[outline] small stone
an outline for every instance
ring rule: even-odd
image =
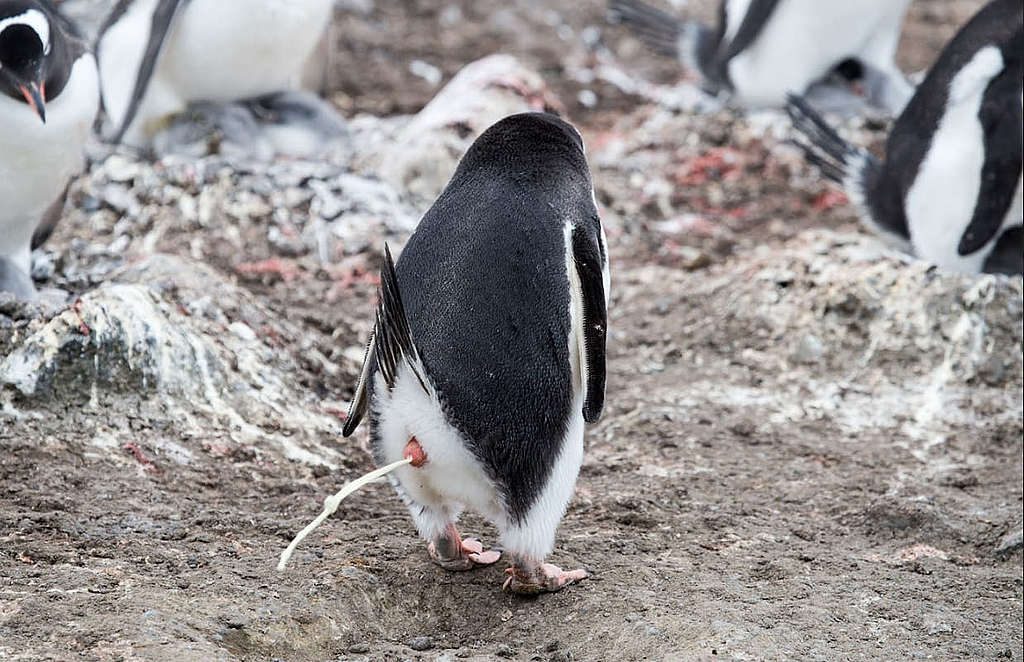
[[[255,341],[257,337],[255,332],[249,326],[242,322],[234,322],[229,325],[229,329],[240,339],[247,342],[251,342]]]
[[[416,651],[425,651],[433,648],[433,642],[431,638],[427,636],[418,636],[409,641],[409,647]]]
[[[795,362],[806,364],[814,364],[821,360],[824,354],[824,346],[821,340],[816,336],[810,333],[806,333],[801,336],[793,353],[792,357]]]
[[[998,556],[1012,553],[1024,547],[1024,529],[1017,529],[1017,530],[1007,534],[1001,541],[995,552]]]
[[[516,653],[514,649],[510,646],[506,644],[501,644],[496,648],[495,654],[499,657],[507,659],[510,659],[514,657]]]
[[[950,625],[944,622],[932,622],[928,628],[928,634],[931,635],[952,633],[953,629]]]
[[[370,647],[369,643],[365,642],[359,642],[349,646],[348,651],[349,653],[358,654],[362,654],[370,652]]]

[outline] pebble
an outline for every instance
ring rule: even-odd
[[[416,651],[423,651],[430,650],[434,646],[432,639],[427,636],[418,636],[410,640],[409,647]]]

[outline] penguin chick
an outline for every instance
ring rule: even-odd
[[[98,110],[99,98],[95,61],[71,24],[47,0],[0,0],[0,117],[4,118],[0,126],[0,261],[5,262],[0,272],[0,288],[27,298],[35,294],[30,278],[31,250],[44,242],[60,219],[69,179],[84,166],[83,148]]]
[[[822,2],[818,0],[719,0],[717,25],[713,28],[691,21],[681,20],[636,0],[609,0],[609,20],[624,23],[655,51],[678,59],[688,69],[701,75],[706,89],[713,94],[726,93],[739,105],[750,107],[783,107],[789,91],[805,92],[826,80],[837,67],[850,60],[860,61],[870,72],[882,74],[866,89],[869,104],[895,116],[912,95],[912,88],[893,60],[909,0],[863,0],[859,2]]]
[[[331,17],[333,0],[119,0],[100,31],[97,47],[104,108],[108,120],[103,134],[114,143],[123,142],[136,147],[147,147],[155,134],[192,102],[227,102],[261,96],[296,87],[306,63]]]
[[[791,97],[787,109],[795,126],[806,140],[799,144],[808,158],[828,178],[841,184],[867,226],[879,233],[894,246],[944,268],[965,273],[1022,273],[1024,266],[1022,187],[1024,116],[1023,104],[1024,8],[1018,0],[994,0],[982,8],[949,42],[892,128],[883,162],[864,149],[848,143],[799,97]]]
[[[564,571],[543,561],[553,548],[556,530],[570,499],[582,460],[584,423],[596,421],[603,407],[609,274],[606,244],[580,134],[570,125],[544,112],[512,115],[489,127],[470,147],[447,186],[423,218],[394,265],[386,251],[375,327],[343,434],[349,436],[367,412],[371,423],[370,443],[379,466],[410,456],[414,461],[390,474],[435,562],[452,571],[496,562],[500,555],[458,535],[456,520],[466,507],[493,521],[513,562],[503,588],[520,594],[554,591],[588,576],[585,570]]]

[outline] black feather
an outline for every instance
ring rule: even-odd
[[[385,259],[381,271],[381,279],[374,335],[376,365],[389,389],[394,388],[401,361],[405,359],[425,392],[429,392],[425,382],[417,367],[419,355],[412,338],[398,284],[397,276],[389,248],[385,243]]]

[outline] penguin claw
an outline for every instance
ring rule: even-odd
[[[493,564],[500,559],[501,552],[497,550],[490,550],[484,551],[482,543],[477,539],[472,537],[461,540],[456,536],[454,540],[444,537],[437,541],[428,543],[428,551],[433,561],[444,569],[451,571],[465,571],[481,566]],[[458,541],[458,551],[452,550],[454,541]],[[446,553],[442,553],[442,548]]]
[[[589,572],[583,569],[565,571],[551,563],[545,563],[533,569],[524,569],[513,567],[507,568],[505,572],[508,576],[502,587],[504,591],[524,595],[532,595],[547,592],[555,592],[570,584],[580,581],[590,576]]]

